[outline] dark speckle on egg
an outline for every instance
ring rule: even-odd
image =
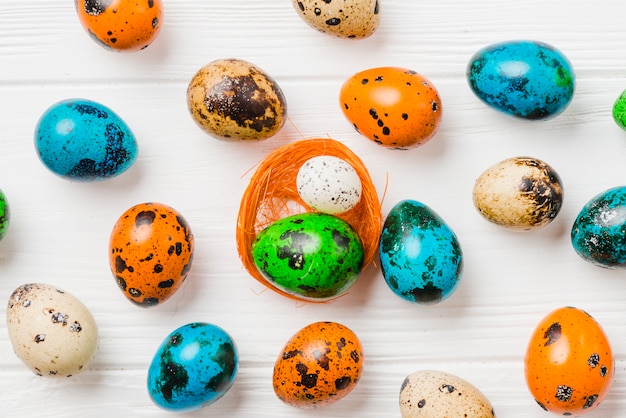
[[[216,84],[211,87],[206,96],[204,104],[209,112],[214,113],[224,118],[228,118],[240,126],[260,132],[264,129],[271,129],[276,123],[275,118],[265,118],[266,109],[273,109],[273,104],[266,93],[259,87],[252,75],[228,78],[223,78],[221,82]],[[274,108],[272,113],[277,114]]]
[[[84,9],[86,13],[93,16],[97,16],[104,12],[109,5],[112,0],[84,0]],[[78,4],[78,0],[76,3]]]
[[[559,385],[556,390],[555,397],[558,401],[563,402],[568,402],[571,398],[573,393],[573,389],[571,387],[564,385]]]
[[[171,361],[167,361],[167,358],[161,358],[161,372],[162,380],[160,389],[164,399],[171,402],[174,391],[184,389],[188,381],[188,376],[184,367]]]
[[[555,323],[554,323],[545,331],[544,338],[546,338],[545,346],[549,346],[549,345],[553,344],[559,340],[561,336],[561,325],[557,322]]]

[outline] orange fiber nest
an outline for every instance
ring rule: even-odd
[[[381,204],[369,173],[360,158],[344,145],[336,140],[325,138],[316,138],[296,141],[279,148],[267,156],[259,165],[242,197],[237,222],[236,238],[239,255],[246,270],[257,280],[273,290],[292,299],[303,300],[274,286],[263,277],[256,267],[251,253],[251,249],[258,233],[274,222],[285,217],[305,212],[316,212],[303,202],[298,193],[296,185],[296,178],[300,168],[305,162],[314,157],[325,155],[341,158],[352,166],[357,173],[362,184],[361,198],[355,207],[343,213],[334,215],[346,221],[358,234],[362,242],[364,253],[363,268],[372,262],[377,252],[382,225],[382,217]]]

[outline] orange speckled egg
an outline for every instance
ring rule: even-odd
[[[545,410],[562,415],[579,415],[593,410],[604,399],[612,384],[614,372],[614,359],[608,339],[600,325],[585,311],[572,307],[562,307],[548,314],[539,324],[532,334],[525,356],[525,375],[528,388],[538,404]]]
[[[363,361],[362,347],[358,337],[346,326],[333,322],[318,322],[309,325],[300,330],[287,342],[274,366],[273,379],[274,390],[279,399],[292,406],[307,409],[321,407],[340,400],[353,390],[361,376]]]
[[[412,70],[394,67],[382,67],[369,69],[356,73],[345,82],[341,88],[339,97],[340,105],[345,117],[351,122],[359,133],[382,146],[393,149],[410,149],[422,145],[432,138],[438,130],[442,116],[441,100],[438,91],[429,80]]]
[[[75,0],[76,11],[83,27],[96,42],[108,49],[119,51],[134,52],[145,48],[152,43],[160,31],[163,12],[162,0]]]
[[[140,306],[149,307],[162,303],[174,294],[180,287],[187,276],[192,264],[194,249],[194,237],[187,222],[180,213],[167,205],[156,203],[142,203],[128,209],[117,221],[112,231],[109,246],[109,259],[110,267],[119,287],[130,301]]]

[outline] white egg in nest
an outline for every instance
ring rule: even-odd
[[[313,209],[320,212],[330,214],[338,214],[346,212],[356,206],[360,202],[362,191],[362,183],[356,170],[346,161],[338,157],[322,155],[307,160],[300,168],[296,180],[297,191],[302,200]]]

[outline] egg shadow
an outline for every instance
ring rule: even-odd
[[[15,254],[19,252],[19,248],[21,247],[19,233],[12,233],[10,224],[6,234],[0,243],[0,271],[4,268],[8,268],[12,263],[14,259]]]
[[[138,159],[129,169],[113,177],[87,181],[72,180],[59,176],[54,175],[57,185],[53,185],[60,193],[65,192],[71,195],[77,201],[82,201],[87,203],[87,207],[93,205],[94,209],[110,207],[110,204],[104,205],[101,203],[115,201],[119,199],[111,199],[121,194],[128,193],[138,189],[144,177],[144,165],[142,161]]]
[[[212,403],[194,411],[184,412],[185,417],[206,417],[212,414],[215,416],[222,416],[220,411],[224,412],[228,410],[228,414],[233,413],[241,409],[245,402],[245,396],[247,390],[238,388],[239,384],[242,380],[240,376],[236,376],[232,387],[221,397],[216,400]]]
[[[353,309],[357,307],[365,307],[371,299],[377,293],[377,288],[381,280],[383,280],[378,257],[377,255],[372,262],[362,270],[355,283],[348,291],[344,297],[340,298],[339,302],[349,309]]]
[[[167,303],[167,309],[172,311],[172,313],[177,313],[185,311],[195,311],[194,306],[201,300],[207,301],[206,291],[207,291],[206,285],[211,282],[210,277],[211,275],[207,267],[208,263],[196,261],[197,247],[194,251],[194,259],[188,275],[187,276],[181,286]]]

